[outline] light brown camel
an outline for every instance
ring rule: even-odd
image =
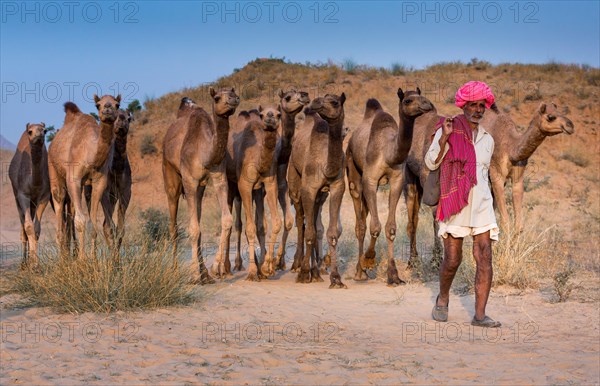
[[[177,264],[178,231],[177,222],[177,215],[180,195],[183,195],[183,186],[180,171],[180,158],[181,148],[192,111],[196,110],[201,108],[193,100],[188,97],[183,97],[177,112],[176,120],[169,127],[166,132],[163,142],[163,151],[162,168],[164,185],[168,200],[170,217],[170,221],[169,228],[171,241],[173,248],[173,255],[174,263]]]
[[[44,123],[36,124],[26,123],[26,129],[18,143],[16,151],[10,163],[8,172],[14,194],[21,225],[22,259],[21,268],[36,268],[38,264],[37,244],[41,230],[41,219],[44,211],[51,198],[48,168],[48,156],[45,144],[46,127]]]
[[[356,217],[356,234],[359,244],[359,256],[354,281],[367,280],[366,269],[375,267],[375,244],[381,230],[377,206],[377,192],[378,186],[389,183],[390,189],[388,206],[389,210],[385,229],[388,247],[387,285],[394,286],[404,283],[399,277],[394,258],[393,245],[396,235],[396,207],[402,191],[403,165],[411,146],[415,119],[433,108],[432,103],[422,95],[419,87],[415,91],[408,91],[404,93],[402,89],[398,89],[399,105],[399,123],[397,124],[393,117],[384,111],[377,100],[371,98],[367,103],[363,120],[350,139],[346,154],[348,179]],[[369,247],[363,256],[364,239],[366,231],[366,217],[370,212],[371,216],[370,226],[371,238]]]
[[[112,162],[109,171],[107,187],[102,197],[101,201],[105,216],[104,227],[104,233],[107,240],[114,240],[116,252],[119,251],[124,235],[124,224],[125,216],[131,197],[132,176],[130,163],[127,153],[127,139],[130,123],[134,118],[132,112],[123,110],[118,110],[117,118],[114,124],[115,136],[113,155]],[[117,212],[118,216],[116,231],[110,226],[113,222],[106,219],[112,219],[112,217],[118,202],[118,208]]]
[[[523,201],[525,168],[529,158],[547,137],[562,133],[571,134],[575,131],[572,121],[559,112],[555,104],[542,102],[534,113],[527,129],[520,133],[508,114],[503,114],[493,105],[491,109],[484,114],[481,124],[494,138],[495,146],[490,167],[490,176],[495,202],[500,213],[501,227],[506,230],[510,228],[510,223],[504,188],[508,180],[512,180],[512,197],[515,221],[514,227],[517,232],[522,231],[522,205]]]
[[[501,113],[495,104],[484,115],[480,125],[494,137],[495,145],[489,172],[495,202],[500,212],[501,227],[508,230],[510,226],[504,187],[508,179],[512,180],[512,198],[515,217],[515,230],[520,231],[522,227],[522,202],[524,190],[525,167],[528,159],[546,137],[562,133],[572,134],[574,130],[573,123],[559,112],[553,103],[541,103],[534,113],[526,132],[520,132],[508,114]],[[411,247],[411,262],[418,256],[416,237],[418,218],[424,183],[429,172],[424,163],[424,157],[430,144],[435,125],[441,117],[433,111],[417,119],[415,126],[419,126],[419,138],[415,137],[405,168],[405,192],[408,214],[407,232],[409,236]],[[442,247],[437,236],[434,240],[433,260],[440,262]],[[434,234],[437,235],[437,224],[434,220]]]
[[[342,231],[341,223],[339,218],[342,198],[345,190],[344,179],[345,158],[343,150],[344,104],[346,97],[343,92],[340,96],[330,94],[314,99],[305,111],[306,117],[302,128],[295,134],[288,170],[288,179],[289,193],[296,210],[296,225],[298,229],[298,239],[294,265],[300,268],[296,281],[303,283],[314,281],[322,281],[320,274],[321,263],[313,252],[317,241],[316,221],[322,206],[330,191],[329,223],[327,234],[331,264],[330,288],[347,288],[341,280],[337,264],[337,243]],[[306,251],[304,251],[304,241],[306,241]]]
[[[166,193],[168,198],[171,222],[170,230],[172,240],[175,241],[177,237],[176,219],[180,194],[185,193],[190,215],[189,233],[192,246],[192,259],[193,271],[199,273],[199,283],[206,284],[214,282],[207,271],[202,254],[200,221],[201,217],[203,195],[209,178],[215,187],[221,210],[221,237],[215,261],[218,267],[223,265],[225,242],[232,223],[232,217],[227,204],[227,182],[225,174],[225,157],[229,125],[229,118],[235,111],[240,101],[233,88],[223,88],[216,91],[211,87],[209,91],[213,101],[212,106],[213,118],[202,108],[197,106],[188,98],[184,98],[181,103],[177,121],[168,130],[163,141],[163,173]]]
[[[274,274],[274,248],[277,235],[281,228],[281,220],[277,208],[277,156],[279,144],[279,135],[278,131],[281,118],[281,106],[264,108],[260,106],[258,110],[249,113],[243,112],[239,114],[237,122],[247,120],[245,128],[234,136],[230,135],[233,149],[233,157],[227,156],[227,170],[229,185],[229,194],[228,203],[231,208],[235,196],[239,195],[246,215],[246,233],[249,249],[249,266],[247,280],[256,281]],[[262,206],[263,194],[256,195],[253,191],[264,188],[271,215],[271,234],[269,240],[268,250],[263,260],[263,266],[260,270],[255,255],[255,243],[257,223],[263,220],[252,216],[252,201],[256,202],[257,207]],[[238,223],[241,223],[239,211],[237,215]],[[237,183],[235,187],[232,182],[233,177]],[[251,116],[258,114],[258,119]],[[233,170],[235,177],[231,176]]]
[[[79,247],[79,259],[84,257],[86,241],[86,228],[89,224],[91,215],[91,251],[95,256],[97,229],[96,225],[98,206],[107,184],[109,165],[112,155],[114,135],[114,124],[120,104],[121,96],[114,97],[107,95],[100,98],[94,94],[94,99],[100,121],[99,125],[91,115],[82,113],[78,107],[72,102],[65,103],[65,119],[63,128],[59,130],[51,144],[48,153],[50,183],[57,223],[57,242],[66,254],[68,244],[67,219],[65,213],[69,211],[68,206],[72,204],[74,208],[74,221]],[[82,200],[83,185],[90,180],[92,188],[90,215],[83,209]]]

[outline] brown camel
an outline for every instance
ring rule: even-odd
[[[367,103],[363,120],[350,139],[347,151],[347,168],[349,187],[353,202],[356,218],[356,234],[359,244],[359,256],[354,281],[367,280],[366,269],[375,267],[375,244],[381,230],[377,206],[377,186],[389,183],[390,187],[388,208],[389,208],[388,218],[385,229],[388,247],[388,258],[387,281],[388,285],[395,286],[403,283],[398,274],[393,254],[393,243],[396,236],[396,207],[402,191],[402,164],[408,155],[413,137],[415,119],[433,108],[432,103],[422,95],[418,87],[416,90],[404,93],[402,89],[398,89],[399,105],[399,125],[391,115],[385,112],[377,100],[371,98]],[[371,239],[369,247],[363,256],[364,239],[366,231],[366,216],[371,213],[370,227]]]
[[[507,180],[512,179],[513,206],[515,215],[515,230],[520,231],[522,227],[522,205],[525,169],[528,159],[546,137],[564,132],[570,135],[574,130],[572,122],[561,114],[553,103],[542,103],[534,113],[528,129],[521,134],[509,115],[501,113],[495,104],[484,115],[480,125],[494,137],[495,145],[490,166],[490,178],[495,202],[500,212],[500,218],[503,229],[509,229],[509,220],[504,187]],[[424,163],[424,157],[430,144],[435,126],[441,117],[435,110],[417,119],[415,126],[420,127],[416,132],[420,136],[415,138],[405,167],[405,185],[404,189],[408,213],[407,231],[411,246],[411,261],[418,257],[416,233],[424,183],[429,172]],[[435,261],[440,262],[442,248],[439,238],[435,236],[433,255]],[[434,225],[434,236],[437,235],[437,222],[433,221]],[[433,217],[435,213],[435,207],[433,207]]]
[[[59,130],[51,144],[48,153],[50,184],[57,221],[57,241],[65,254],[68,244],[68,233],[67,220],[65,215],[69,210],[68,206],[72,204],[74,208],[74,222],[79,244],[79,257],[84,258],[86,228],[90,222],[91,214],[91,251],[95,255],[97,228],[96,222],[98,207],[107,184],[109,164],[112,159],[112,155],[114,135],[114,126],[121,99],[120,94],[116,98],[106,95],[100,98],[94,94],[94,99],[100,122],[100,126],[91,115],[82,113],[78,107],[72,102],[65,103],[65,119],[63,128]],[[90,215],[83,209],[82,200],[83,185],[90,180],[92,187]]]
[[[177,112],[176,121],[169,126],[163,140],[163,160],[162,167],[165,189],[169,203],[170,219],[169,227],[171,240],[173,247],[173,255],[174,263],[177,264],[177,245],[178,247],[177,215],[180,197],[183,193],[183,188],[180,171],[180,156],[181,148],[188,124],[191,112],[201,108],[193,100],[188,97],[183,97]]]
[[[281,107],[268,107],[263,109],[260,105],[258,111],[244,112],[239,113],[237,123],[247,119],[246,127],[239,133],[230,136],[233,148],[233,158],[228,155],[227,162],[229,189],[228,203],[231,208],[235,196],[239,195],[246,215],[246,234],[249,247],[249,266],[247,280],[256,281],[274,274],[274,251],[275,241],[281,227],[281,221],[277,208],[277,158],[279,137],[278,130],[281,118]],[[262,206],[263,194],[255,195],[254,191],[264,187],[271,215],[271,234],[269,240],[268,250],[263,260],[262,270],[258,268],[257,260],[255,256],[255,243],[257,223],[263,221],[258,218],[252,218],[252,201],[256,202],[257,207]],[[237,215],[238,223],[241,223],[239,211]],[[237,183],[236,187],[232,182],[233,177]],[[241,264],[236,255],[236,264]],[[231,177],[233,167],[235,176]],[[221,268],[227,272],[226,266]],[[253,115],[259,115],[256,119]]]
[[[18,143],[16,151],[10,163],[9,170],[9,177],[13,190],[21,224],[22,260],[21,268],[34,268],[38,266],[37,244],[41,230],[41,219],[44,211],[51,198],[48,168],[48,156],[45,144],[46,127],[44,123],[36,124],[27,123],[26,128]]]
[[[230,118],[239,104],[239,99],[233,88],[224,88],[217,91],[211,87],[209,91],[212,98],[213,118],[203,109],[188,98],[184,98],[181,103],[177,120],[168,130],[163,141],[163,173],[166,193],[169,201],[171,238],[175,243],[177,238],[176,219],[180,194],[185,193],[190,214],[189,232],[192,245],[192,262],[194,272],[199,272],[199,283],[204,284],[215,282],[208,273],[202,256],[200,223],[203,197],[208,180],[212,180],[221,209],[221,234],[218,252],[215,258],[215,263],[220,268],[223,264],[223,251],[227,234],[231,229],[232,217],[227,204],[227,182],[225,174],[225,157]],[[173,250],[176,258],[176,243]]]
[[[504,188],[507,181],[512,179],[512,197],[515,220],[515,229],[518,233],[522,228],[522,205],[523,201],[525,168],[529,158],[546,137],[553,136],[561,133],[572,134],[574,130],[574,126],[571,120],[561,114],[554,103],[548,103],[542,102],[535,111],[527,129],[523,133],[519,132],[509,115],[501,113],[495,105],[485,114],[480,124],[494,137],[495,147],[490,168],[490,176],[496,205],[500,213],[501,226],[505,229],[509,229],[510,224]]]
[[[320,274],[321,263],[313,252],[317,241],[316,226],[317,217],[330,191],[329,223],[327,234],[331,264],[330,288],[347,288],[342,282],[337,265],[337,242],[342,231],[341,224],[339,219],[341,203],[345,189],[344,180],[345,159],[343,150],[344,104],[346,97],[343,92],[340,96],[330,94],[314,99],[305,111],[306,116],[302,129],[296,133],[288,167],[288,179],[289,193],[296,210],[296,225],[298,229],[298,242],[294,266],[300,268],[296,281],[303,283],[314,281],[322,281]],[[306,243],[306,251],[304,251],[304,239]]]
[[[131,197],[132,174],[127,151],[127,137],[129,130],[130,123],[134,118],[132,112],[119,109],[118,111],[117,118],[114,124],[115,136],[112,164],[109,170],[107,187],[102,197],[101,201],[105,216],[104,227],[104,233],[107,240],[116,240],[115,250],[118,252],[120,248],[124,234],[124,222],[125,216]],[[116,231],[111,227],[112,222],[106,219],[112,219],[112,217],[118,201],[118,208],[117,212],[118,216]]]

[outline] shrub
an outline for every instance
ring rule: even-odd
[[[26,296],[30,303],[40,306],[48,306],[60,312],[78,313],[83,312],[111,312],[121,310],[136,310],[186,304],[192,301],[194,287],[190,285],[192,277],[189,267],[183,267],[179,264],[174,264],[169,243],[164,243],[158,248],[143,246],[126,243],[118,259],[105,250],[99,250],[97,258],[87,255],[82,259],[73,260],[61,256],[57,250],[46,250],[40,253],[40,271],[18,271],[5,274],[5,280],[8,285],[8,292],[15,292]]]
[[[142,157],[145,155],[153,155],[158,153],[158,149],[156,147],[153,142],[153,139],[151,135],[148,134],[143,137],[141,142],[140,145],[140,150]]]
[[[160,244],[169,238],[169,218],[167,214],[155,208],[148,208],[140,213],[141,225],[140,230],[142,233],[142,237],[145,237],[148,242],[152,245]]]

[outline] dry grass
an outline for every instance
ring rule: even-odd
[[[540,280],[550,277],[565,263],[568,257],[569,247],[568,243],[560,242],[553,225],[544,229],[540,227],[531,225],[524,229],[521,233],[509,232],[500,236],[500,240],[493,245],[492,263],[494,272],[492,286],[508,285],[519,289],[538,288]],[[472,248],[466,244],[463,248],[464,258],[453,285],[457,290],[466,292],[473,289],[476,268],[472,252]]]
[[[169,243],[163,243],[159,246],[138,240],[135,244],[127,241],[118,260],[113,258],[106,250],[100,249],[96,259],[89,255],[83,260],[61,257],[56,248],[40,251],[40,271],[8,271],[3,278],[2,293],[17,293],[25,296],[30,304],[40,306],[48,306],[60,312],[78,313],[83,312],[111,312],[121,310],[137,310],[185,304],[193,300],[193,287],[189,284],[191,280],[190,270],[180,264],[174,266]]]

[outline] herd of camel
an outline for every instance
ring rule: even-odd
[[[344,125],[344,106],[347,96],[329,94],[311,100],[306,92],[293,89],[278,91],[279,104],[242,112],[232,118],[241,100],[233,88],[210,89],[212,115],[187,96],[181,100],[176,119],[167,130],[163,141],[162,168],[170,215],[170,232],[175,263],[177,259],[177,214],[180,196],[184,196],[188,206],[193,270],[197,283],[207,284],[232,272],[229,243],[232,227],[236,230],[236,255],[233,270],[243,270],[241,252],[241,208],[244,207],[249,255],[248,280],[258,281],[285,269],[285,243],[295,222],[299,237],[291,271],[298,272],[296,282],[322,281],[329,265],[330,288],[345,288],[338,271],[337,244],[341,234],[340,209],[347,184],[356,215],[355,229],[359,254],[354,281],[368,280],[366,270],[375,268],[375,243],[383,229],[378,215],[377,188],[389,183],[388,216],[384,229],[387,242],[387,283],[391,286],[401,284],[393,254],[396,234],[396,207],[404,191],[408,212],[408,232],[411,248],[410,266],[417,260],[416,231],[424,183],[429,172],[423,162],[439,116],[432,102],[422,95],[420,89],[405,91],[398,89],[398,122],[374,98],[367,101],[362,122],[344,139],[349,130]],[[131,196],[131,169],[127,155],[127,136],[133,114],[120,108],[121,96],[94,96],[99,120],[81,112],[73,102],[65,103],[65,122],[46,151],[44,124],[27,124],[9,168],[9,173],[22,226],[23,267],[34,268],[38,265],[37,247],[41,217],[48,203],[52,202],[57,222],[56,240],[63,253],[71,253],[71,246],[83,259],[87,236],[91,238],[91,251],[95,255],[96,221],[100,205],[104,213],[104,233],[109,247],[118,254],[123,236],[125,215]],[[547,136],[574,132],[573,123],[552,103],[541,103],[534,113],[528,128],[522,133],[507,114],[501,113],[495,105],[485,114],[481,125],[494,137],[495,145],[489,176],[502,226],[521,228],[525,169],[528,159]],[[209,179],[216,193],[221,211],[220,243],[209,275],[202,255],[200,223],[205,190]],[[515,222],[510,225],[504,189],[507,180],[512,180],[512,188]],[[329,223],[326,233],[321,220],[321,210],[328,197],[329,201]],[[366,219],[370,213],[370,242],[365,252]],[[283,234],[277,253],[274,246],[283,224]],[[270,227],[264,214],[265,197],[270,213]],[[327,257],[322,254],[323,235],[328,243]],[[255,238],[259,241],[261,257],[255,256]],[[435,248],[441,252],[440,240],[435,237]],[[112,218],[116,208],[118,215],[117,225]],[[271,229],[266,243],[266,228]],[[296,119],[302,111],[304,119]]]

